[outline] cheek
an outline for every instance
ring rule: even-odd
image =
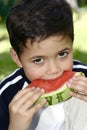
[[[66,65],[66,70],[72,70],[73,64],[73,60],[71,60],[67,63],[66,63],[65,67]]]
[[[31,79],[31,81],[39,78],[42,77],[43,73],[42,70],[35,68],[37,69],[34,68],[29,69],[25,70],[25,74],[30,81]]]
[[[69,62],[67,66],[66,66],[68,70],[72,70],[73,65],[72,61],[70,64]]]
[[[61,66],[62,66],[63,70],[72,70],[73,64],[73,60],[72,59],[68,59],[68,60],[65,61],[67,62],[63,62]]]

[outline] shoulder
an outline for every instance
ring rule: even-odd
[[[7,82],[11,83],[12,80],[19,77],[20,76],[21,78],[21,72],[22,72],[20,68],[16,69],[16,70],[6,77],[1,81],[1,86],[3,84],[4,86]]]
[[[83,72],[87,78],[87,64],[82,63],[81,61],[75,60],[73,62],[73,71],[79,72]]]
[[[0,87],[0,95],[7,98],[8,97],[10,101],[10,97],[11,98],[20,90],[25,86],[23,85],[27,85],[29,82],[29,81],[25,75],[23,69],[21,68],[19,68],[17,69],[3,80],[2,82],[1,80]]]
[[[1,90],[3,86],[8,86],[12,84],[14,84],[21,80],[23,76],[22,77],[22,73],[23,73],[21,68],[16,69],[13,73],[12,73],[3,79],[0,84],[0,88]]]

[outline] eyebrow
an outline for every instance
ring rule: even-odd
[[[43,55],[35,55],[37,56],[33,56],[29,58],[31,60],[37,58],[46,57]],[[64,48],[64,49],[57,52],[58,53],[66,51],[71,50],[70,48]]]
[[[43,57],[44,56],[38,55],[34,56],[29,58],[30,60]]]
[[[59,51],[58,52],[58,53],[61,52],[69,50],[71,50],[71,48],[65,48]]]

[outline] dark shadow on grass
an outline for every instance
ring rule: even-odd
[[[0,41],[7,40],[8,38],[9,37],[5,35],[1,37],[0,36]]]
[[[87,64],[87,52],[80,51],[79,49],[74,49],[74,59],[80,60],[82,62],[86,64]]]
[[[7,52],[8,53],[4,53],[0,54],[0,80],[1,80],[6,76],[8,75],[17,68],[16,64],[13,62],[11,58],[9,53]]]

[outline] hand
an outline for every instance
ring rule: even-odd
[[[75,97],[85,101],[87,101],[87,77],[79,76],[75,76],[74,78],[70,79],[68,83],[67,84],[69,88],[72,88],[76,90],[76,92],[71,91],[70,94]]]
[[[35,101],[43,94],[44,94],[44,90],[43,90],[39,88],[27,88],[25,89],[20,91],[15,95],[13,99],[9,105],[9,110],[10,120],[9,129],[7,130],[28,130],[33,116],[36,111],[37,111],[45,105],[46,101],[45,99],[41,101],[41,102],[36,105],[34,105]]]

